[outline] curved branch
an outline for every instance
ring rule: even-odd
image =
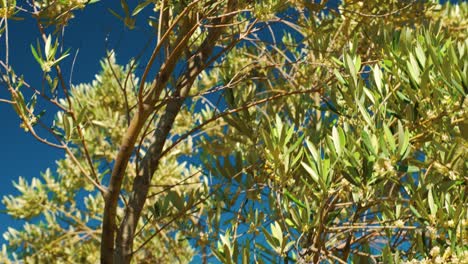
[[[145,123],[155,110],[155,104],[165,86],[174,70],[177,62],[185,50],[181,47],[185,47],[198,25],[192,26],[189,16],[185,18],[182,22],[180,35],[176,42],[180,45],[173,50],[165,61],[155,79],[155,83],[151,88],[148,95],[143,100],[139,102],[139,106],[122,140],[120,149],[117,155],[111,176],[108,191],[104,196],[105,204],[103,221],[102,225],[101,256],[101,263],[114,263],[114,242],[116,226],[116,213],[118,200],[125,172],[130,158],[134,150],[135,144]]]
[[[188,94],[193,83],[197,77],[212,61],[211,53],[218,42],[225,28],[212,28],[196,53],[187,60],[188,65],[184,75],[180,77],[176,87],[175,95],[176,99],[169,102],[157,125],[157,128],[154,133],[154,141],[151,145],[142,161],[142,167],[134,182],[132,193],[130,196],[129,205],[126,209],[124,218],[119,229],[116,240],[117,246],[114,259],[120,263],[130,263],[133,252],[133,240],[137,224],[146,201],[152,178],[158,167],[163,147],[170,132],[176,117],[180,110],[185,98]],[[228,23],[232,16],[216,19],[218,24]],[[228,3],[227,11],[231,11],[234,7],[233,0]],[[233,46],[241,39],[233,40]],[[221,54],[217,54],[215,57],[221,56]],[[177,47],[185,47],[180,45]]]

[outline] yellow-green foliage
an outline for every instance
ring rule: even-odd
[[[129,30],[135,28],[135,19],[147,6],[152,8],[147,23],[161,41],[163,29],[172,23],[178,23],[160,46],[159,55],[186,44],[184,52],[166,60],[160,70],[177,64],[182,69],[196,54],[211,42],[210,34],[221,28],[225,29],[211,56],[225,47],[226,53],[210,62],[197,76],[187,95],[167,136],[162,157],[156,157],[159,165],[150,183],[148,196],[136,229],[134,263],[159,263],[188,262],[197,254],[209,262],[240,263],[467,263],[468,249],[467,172],[468,45],[466,32],[468,3],[438,5],[432,1],[345,0],[336,10],[316,1],[149,1],[142,1],[132,9],[122,0],[123,14],[112,11]],[[141,84],[134,60],[120,67],[111,50],[101,62],[102,68],[92,83],[76,85],[57,103],[61,109],[50,131],[70,149],[57,166],[30,180],[20,178],[14,185],[20,194],[4,196],[3,201],[11,217],[34,220],[18,230],[11,228],[3,235],[9,244],[3,245],[0,263],[17,258],[29,263],[92,263],[98,261],[104,200],[89,176],[107,184],[130,122],[145,107],[154,110],[139,134],[124,175],[116,219],[119,224],[128,209],[127,204],[139,191],[134,185],[143,158],[157,138],[157,125],[172,102],[181,102],[179,85],[193,72],[178,75],[179,69]],[[27,103],[21,92],[24,82],[9,71],[5,78],[16,110],[27,132],[41,119],[34,111],[35,99]],[[84,7],[85,1],[38,1],[36,5],[42,18],[62,26],[76,9]],[[46,67],[37,46],[34,51],[51,91],[46,92],[55,99],[58,81],[53,72],[62,58],[48,58]],[[251,31],[232,47],[229,41],[240,36],[246,27]],[[214,21],[235,16],[233,23],[218,25]],[[152,89],[162,80],[168,80],[159,92]],[[237,3],[235,11],[227,14],[216,12],[232,8]],[[49,39],[44,51],[54,49]]]

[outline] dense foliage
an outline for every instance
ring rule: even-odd
[[[11,97],[1,101],[12,104],[22,122],[21,126],[41,142],[64,150],[65,157],[57,162],[57,169],[44,171],[40,177],[29,180],[20,178],[14,185],[21,194],[2,198],[9,215],[33,221],[19,230],[11,228],[3,235],[9,244],[3,245],[0,263],[21,259],[28,263],[122,263],[222,262],[229,263],[468,263],[467,135],[468,45],[467,34],[468,4],[455,5],[416,1],[344,1],[335,9],[331,3],[303,1],[143,1],[136,6],[121,0],[122,11],[111,11],[128,29],[135,29],[136,17],[144,17],[153,8],[146,20],[157,36],[151,59],[118,64],[113,50],[101,62],[102,69],[93,82],[69,87],[63,80],[60,65],[70,62],[58,47],[60,28],[73,22],[73,11],[79,8],[93,8],[90,1],[65,1],[34,1],[30,8],[39,25],[42,42],[31,46],[32,54],[41,67],[47,91],[35,88],[5,60],[1,60],[3,84]],[[1,7],[3,39],[8,32],[7,21],[21,15],[25,8],[4,0]],[[35,107],[37,100],[45,100],[59,109],[52,125],[43,122]],[[24,98],[24,90],[36,91],[29,101]],[[158,68],[155,77],[148,75],[151,68]],[[145,72],[137,71],[137,64],[144,65]]]

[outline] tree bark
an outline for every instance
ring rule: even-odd
[[[166,85],[171,75],[174,70],[178,60],[184,51],[180,46],[186,46],[190,36],[194,31],[185,26],[177,40],[179,46],[175,48],[165,61],[155,79],[154,85],[150,89],[148,94],[140,104],[141,105],[130,123],[122,142],[121,147],[117,156],[111,176],[108,190],[104,197],[105,204],[101,240],[101,246],[100,250],[101,256],[101,263],[106,264],[110,264],[114,263],[114,247],[115,231],[117,230],[116,217],[116,211],[123,178],[130,158],[133,153],[136,141],[144,125],[155,109],[155,104],[159,98],[162,91]]]
[[[141,112],[137,112],[132,120],[121,145],[121,148],[117,157],[110,181],[108,189],[104,196],[105,206],[102,226],[101,245],[101,263],[112,263],[114,247],[114,232],[116,228],[115,221],[117,204],[123,178],[129,159],[133,152],[134,146],[138,136],[147,118],[148,111]]]
[[[148,194],[150,184],[153,176],[158,167],[164,145],[177,115],[196,78],[209,64],[210,60],[210,56],[220,37],[224,29],[223,27],[214,27],[209,33],[197,52],[188,59],[186,73],[182,76],[177,85],[173,100],[168,103],[164,113],[161,117],[153,136],[154,140],[147,152],[141,163],[141,169],[134,182],[133,187],[123,220],[118,231],[116,242],[117,246],[114,259],[115,263],[124,264],[130,263],[133,253],[133,244],[135,231]],[[226,16],[221,19],[216,19],[218,24],[223,24],[228,22],[233,16]],[[228,6],[228,10],[231,10],[233,6],[231,2]]]

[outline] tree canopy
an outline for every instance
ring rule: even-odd
[[[18,229],[9,228],[0,255],[0,263],[22,260],[27,263],[212,263],[468,263],[467,135],[468,45],[468,3],[442,4],[432,1],[325,1],[148,0],[136,2],[120,0],[121,8],[108,10],[129,30],[147,26],[155,37],[147,43],[136,43],[133,60],[118,63],[118,55],[112,48],[101,61],[101,69],[91,83],[68,84],[62,65],[72,65],[73,46],[63,48],[63,35],[68,24],[80,22],[73,14],[79,9],[92,9],[96,1],[80,0],[51,1],[41,0],[20,4],[13,0],[3,0],[0,6],[2,39],[6,44],[5,58],[0,59],[3,91],[0,102],[12,104],[24,129],[41,143],[63,150],[64,157],[56,162],[56,169],[49,169],[32,179],[20,178],[13,184],[20,194],[3,196],[7,214],[20,219],[35,220]],[[40,39],[31,45],[31,53],[40,67],[42,79],[38,81],[16,71],[8,52],[8,21],[31,15],[35,19]],[[38,100],[57,110],[53,122],[47,122]]]

